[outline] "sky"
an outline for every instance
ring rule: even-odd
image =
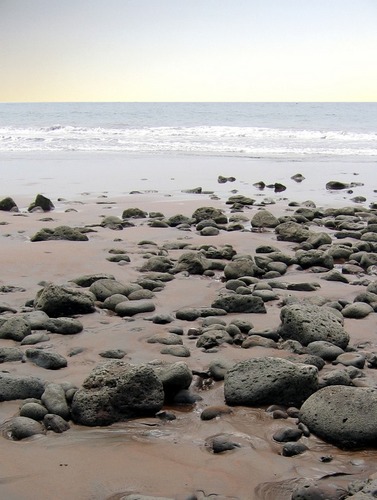
[[[0,102],[65,102],[76,101],[155,102],[192,102],[215,101],[254,102],[377,101],[377,0],[0,0]]]

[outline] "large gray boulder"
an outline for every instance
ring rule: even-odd
[[[246,276],[254,276],[258,275],[258,269],[252,258],[246,257],[240,257],[226,264],[224,271],[224,275],[226,280],[237,279]]]
[[[262,358],[251,359],[237,363],[226,372],[224,380],[224,390],[226,403],[232,405],[253,406],[271,404],[277,404],[298,406],[318,389],[318,371],[316,367],[292,362],[279,358],[266,357]]]
[[[145,365],[135,366],[119,360],[113,360],[97,366],[84,382],[82,387],[75,394],[72,401],[71,410],[72,418],[76,423],[89,426],[106,425],[134,417],[150,416],[161,410],[164,400],[164,392],[162,383],[151,366]]]
[[[21,316],[15,316],[7,319],[4,322],[0,327],[0,338],[5,339],[9,339],[17,341],[22,341],[26,336],[31,334],[31,328],[29,322]]]
[[[257,228],[274,228],[279,225],[279,221],[270,211],[263,209],[255,213],[255,214],[251,220],[251,226]]]
[[[352,387],[340,385],[325,387],[308,398],[301,407],[300,414],[300,420],[317,436],[342,448],[376,447],[377,443],[377,390],[370,388]]]
[[[202,275],[206,271],[211,268],[211,261],[206,258],[202,253],[196,252],[184,252],[179,258],[176,264],[172,270],[173,274],[185,271],[190,274],[197,275]]]
[[[71,316],[77,314],[85,314],[94,312],[94,303],[93,296],[90,294],[77,289],[66,286],[61,286],[53,284],[49,284],[38,293],[34,301],[35,309],[44,311],[49,317]]]
[[[278,332],[283,339],[290,339],[299,341],[302,345],[306,346],[310,343],[316,341],[324,341],[329,342],[343,349],[347,347],[349,340],[349,335],[345,330],[343,326],[343,320],[331,308],[303,303],[295,303],[283,307],[280,314],[281,322]]]
[[[215,308],[224,310],[228,313],[265,313],[267,312],[262,298],[252,295],[244,295],[236,293],[234,294],[224,295],[219,297],[212,303],[212,307]]]
[[[26,376],[18,377],[5,373],[0,373],[0,401],[7,401],[20,399],[35,398],[39,399],[43,393],[45,388],[45,381],[38,378]]]
[[[307,240],[311,234],[309,230],[298,223],[292,221],[288,221],[280,224],[276,226],[275,231],[277,235],[277,239],[283,241],[287,241],[300,243]]]

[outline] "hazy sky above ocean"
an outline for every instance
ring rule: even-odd
[[[376,58],[377,36],[377,0],[58,0],[0,0],[0,102],[99,101],[377,101],[377,71]]]

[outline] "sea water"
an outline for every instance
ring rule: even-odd
[[[253,183],[261,181],[268,183],[280,182],[288,186],[284,195],[299,201],[311,198],[324,203],[345,202],[353,195],[344,191],[329,194],[325,187],[327,181],[334,180],[358,184],[353,190],[355,195],[365,196],[368,204],[377,200],[377,103],[26,103],[2,103],[0,108],[0,195],[25,194],[32,197],[38,191],[48,196],[69,196],[86,192],[105,192],[122,195],[131,191],[156,191],[178,195],[184,190],[199,187],[227,197],[232,189],[254,197]],[[236,177],[234,183],[217,184],[218,175]],[[303,174],[306,180],[298,185],[290,177],[297,173]],[[271,190],[266,190],[258,196],[271,196]]]
[[[2,103],[0,107],[0,152],[66,151],[89,152],[115,152],[153,154],[225,155],[264,158],[346,157],[355,156],[369,158],[377,156],[377,103],[26,103]]]

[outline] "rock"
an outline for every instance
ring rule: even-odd
[[[291,179],[299,183],[306,179],[305,178],[301,173],[298,173],[291,176]]]
[[[44,425],[47,430],[51,430],[56,433],[62,433],[68,430],[69,430],[70,426],[69,423],[60,416],[55,414],[46,414],[43,420]]]
[[[73,318],[68,318],[61,317],[55,318],[50,319],[48,328],[47,329],[49,332],[54,333],[67,335],[71,335],[79,333],[83,330],[83,326],[81,322],[77,319]]]
[[[80,229],[74,228],[67,226],[59,226],[54,229],[48,228],[44,228],[31,237],[29,241],[35,242],[55,240],[82,241],[88,241],[87,235],[82,233]]]
[[[251,220],[251,226],[257,228],[275,228],[278,224],[279,226],[279,220],[269,211],[264,209],[262,210],[258,210],[255,214]]]
[[[161,410],[164,399],[163,385],[151,366],[147,365],[134,366],[122,361],[112,360],[97,366],[85,380],[82,387],[76,391],[72,401],[71,409],[72,419],[78,424],[90,426],[101,426],[124,420],[128,418],[150,416]]]
[[[226,264],[224,269],[224,273],[226,280],[231,280],[240,278],[246,276],[255,276],[257,273],[257,268],[251,257],[249,258],[238,258]]]
[[[94,282],[99,280],[102,279],[108,279],[115,280],[115,278],[112,274],[96,273],[98,274],[83,275],[79,277],[72,280],[71,281],[81,287],[90,287]]]
[[[180,391],[188,388],[191,384],[193,376],[191,371],[188,367],[187,364],[181,361],[173,363],[168,363],[157,360],[148,364],[154,371],[161,382],[162,382],[165,395],[165,399],[170,400]]]
[[[38,194],[35,199],[33,203],[31,203],[28,209],[29,212],[33,211],[34,209],[38,207],[42,209],[45,212],[53,210],[55,208],[51,200],[44,196],[40,194]]]
[[[206,440],[206,446],[215,454],[233,450],[242,446],[233,440],[231,435],[225,434],[220,434],[222,435],[217,435],[210,438]]]
[[[179,357],[190,357],[191,354],[189,349],[185,346],[181,345],[169,345],[171,346],[166,346],[161,349],[160,352],[161,354],[165,354],[174,356]]]
[[[310,235],[310,231],[304,227],[302,225],[292,221],[288,221],[280,224],[276,226],[275,231],[277,235],[277,239],[281,241],[287,241],[300,243],[307,240]]]
[[[349,188],[350,185],[346,183],[339,181],[330,181],[326,183],[326,189],[329,190],[341,190]]]
[[[186,308],[176,311],[176,318],[181,320],[190,321],[194,321],[200,317],[219,316],[225,315],[228,313],[224,309],[213,307],[203,308]]]
[[[353,352],[349,352],[351,353],[343,353],[337,356],[337,357],[333,362],[333,364],[337,364],[339,363],[345,366],[352,366],[361,369],[363,369],[365,364],[366,358],[365,354],[361,353]]]
[[[341,386],[331,386],[321,389],[307,399],[301,407],[300,420],[315,434],[319,437],[342,448],[374,447],[377,443],[377,389]]]
[[[298,340],[302,345],[306,346],[312,342],[321,340],[329,342],[343,349],[347,347],[349,340],[349,335],[344,329],[342,325],[342,321],[331,308],[301,303],[284,306],[281,310],[280,317],[282,322],[278,330],[278,332],[283,339],[289,339]]]
[[[55,370],[63,368],[67,366],[67,360],[61,355],[57,353],[50,352],[46,352],[39,349],[26,349],[25,354],[28,359],[38,366],[46,369]]]
[[[10,197],[6,197],[0,201],[0,211],[17,212],[19,211],[17,205],[14,200]]]
[[[211,267],[211,263],[203,254],[195,252],[186,252],[180,256],[177,263],[172,270],[173,273],[177,273],[185,271],[190,274],[197,275],[201,275]]]
[[[18,377],[5,373],[0,373],[0,401],[6,401],[31,398],[40,398],[45,389],[45,382],[38,378],[26,376],[22,377]]]
[[[114,279],[99,279],[94,282],[89,288],[90,292],[95,295],[96,299],[103,302],[108,298],[116,294],[125,295],[127,296],[130,292],[130,287]]]
[[[148,300],[137,300],[133,301],[129,301],[121,302],[115,306],[115,311],[120,317],[129,316],[133,316],[137,314],[148,312],[152,312],[156,309],[154,303]]]
[[[230,196],[226,202],[226,204],[234,205],[235,204],[243,206],[249,206],[254,204],[255,200],[244,195],[237,194],[237,195]]]
[[[255,406],[266,404],[299,405],[318,388],[317,369],[313,366],[292,363],[284,359],[267,357],[263,358],[251,359],[237,363],[227,371],[224,381],[224,390],[226,403],[230,405]]]
[[[211,207],[201,207],[196,209],[192,215],[192,219],[197,223],[201,221],[206,220],[212,219],[215,223],[220,224],[227,224],[228,220],[226,216],[223,211],[217,208]]]
[[[368,304],[364,302],[354,302],[354,303],[347,305],[343,308],[341,312],[344,317],[349,318],[359,319],[363,318],[367,316],[374,311],[373,307],[372,307]]]
[[[320,389],[327,386],[338,385],[344,385],[349,386],[353,385],[352,380],[349,374],[346,370],[335,370],[328,372],[319,378],[319,383]]]
[[[284,444],[282,451],[282,455],[288,457],[290,457],[298,455],[303,453],[308,450],[308,448],[305,444],[301,443],[293,442],[288,442]]]
[[[171,227],[176,227],[182,224],[189,224],[189,225],[194,222],[193,219],[188,217],[181,214],[177,214],[175,215],[170,217],[167,221],[168,225]]]
[[[122,219],[133,218],[146,218],[148,214],[148,213],[138,208],[127,208],[129,209],[125,209],[122,214]]]
[[[158,333],[152,336],[147,339],[147,343],[158,343],[166,345],[182,345],[183,343],[181,336],[173,333],[165,332],[161,332],[163,333]]]
[[[214,419],[223,415],[228,415],[234,412],[233,411],[230,407],[224,405],[222,406],[212,406],[205,408],[202,412],[200,416],[201,420],[205,420],[205,421]]]
[[[124,230],[122,229],[130,224],[127,223],[118,217],[114,216],[110,216],[103,218],[100,225],[103,227],[113,230]]]
[[[91,295],[76,289],[65,286],[60,286],[52,284],[49,284],[42,289],[37,295],[34,301],[34,307],[38,310],[44,311],[48,316],[53,317],[69,316],[77,314],[85,314],[94,312],[94,301]]]
[[[344,283],[348,284],[350,282],[349,281],[346,276],[345,276],[335,269],[331,269],[328,273],[322,274],[321,279],[323,279],[329,281],[335,281]]]
[[[196,343],[196,347],[203,348],[207,350],[225,343],[233,344],[233,340],[231,336],[224,330],[219,330],[213,329],[215,330],[210,330],[205,332],[201,334]]]
[[[136,290],[132,292],[128,295],[128,300],[136,300],[151,299],[155,297],[155,294],[151,291],[146,289],[142,289],[140,290]]]
[[[44,332],[37,332],[33,334],[31,334],[26,337],[21,341],[21,345],[34,345],[42,342],[46,342],[50,340],[50,337]]]
[[[120,349],[112,349],[104,351],[103,351],[99,353],[100,356],[104,358],[121,359],[126,355],[126,352],[124,350]]]
[[[52,383],[47,384],[44,392],[41,397],[42,402],[50,414],[51,413],[58,415],[64,419],[68,420],[70,416],[70,412],[63,387],[60,384]]]
[[[23,351],[20,349],[16,347],[0,347],[0,363],[9,362],[19,361],[22,360],[23,356]]]
[[[215,380],[224,380],[225,375],[230,368],[234,366],[234,362],[228,360],[222,359],[215,359],[211,361],[211,362],[208,369],[209,373],[213,378]]]
[[[41,404],[34,402],[30,402],[23,404],[20,410],[20,416],[27,417],[37,421],[42,421],[44,417],[48,412],[48,410]]]
[[[320,286],[318,283],[314,282],[314,283],[307,282],[304,282],[300,283],[292,283],[288,284],[287,289],[287,290],[294,291],[304,291],[308,292],[317,291]]]
[[[296,426],[295,428],[289,427],[283,427],[285,428],[278,429],[273,435],[273,439],[278,442],[294,442],[299,440],[303,435],[303,431],[299,429]]]
[[[10,438],[16,440],[20,440],[39,434],[45,434],[45,429],[40,422],[27,417],[18,416],[14,418],[9,422],[7,426],[6,431]]]
[[[212,307],[224,310],[228,313],[267,313],[263,300],[259,297],[251,295],[231,294],[233,295],[226,295],[218,297],[212,304]]]
[[[320,250],[299,250],[296,254],[297,264],[303,269],[307,269],[314,266],[319,266],[328,269],[333,269],[334,265],[333,258],[327,253]]]
[[[335,484],[322,484],[312,483],[314,484],[308,483],[298,487],[292,492],[291,500],[342,500],[347,497],[348,499],[348,495],[346,490],[340,486]]]
[[[5,339],[9,339],[17,341],[22,341],[26,336],[31,334],[31,330],[30,325],[23,317],[19,316],[15,316],[5,320],[3,324],[1,324],[0,329],[0,338]]]
[[[307,349],[309,353],[320,357],[326,361],[333,361],[338,356],[343,353],[343,349],[329,342],[323,341],[315,341],[307,344]]]
[[[151,256],[147,261],[141,268],[140,270],[143,272],[147,271],[158,272],[166,272],[171,271],[169,270],[173,268],[173,262],[168,257],[160,256]]]

